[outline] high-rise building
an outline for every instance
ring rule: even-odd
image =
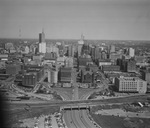
[[[59,81],[62,83],[71,83],[72,79],[71,77],[72,73],[72,68],[69,67],[65,68],[67,67],[63,68],[60,68],[59,75]]]
[[[50,82],[52,84],[56,84],[58,81],[58,72],[59,71],[55,70],[52,69],[48,71],[48,82]]]
[[[81,38],[78,42],[78,44],[79,44],[83,45],[84,43],[84,38],[83,34],[81,34]]]
[[[99,56],[101,56],[99,47],[95,47],[94,58],[94,60],[101,59],[101,57]]]
[[[67,57],[65,60],[65,67],[73,67],[73,57]]]
[[[81,38],[78,42],[78,50],[77,48],[78,57],[81,56],[83,44],[84,44],[84,37],[82,33]]]
[[[107,55],[106,51],[102,51],[101,53],[101,57],[103,60],[107,59]]]
[[[90,54],[89,44],[85,43],[87,44],[83,44],[81,53],[82,55],[85,54],[87,55]]]
[[[91,46],[91,53],[90,53],[92,58],[94,58],[94,54],[95,48],[94,46]]]
[[[74,50],[75,50],[73,45],[69,45],[68,48],[68,56],[70,57],[74,57]]]
[[[78,55],[78,57],[81,56],[82,49],[82,45],[80,44],[79,43],[77,51]]]
[[[129,55],[130,57],[134,57],[135,55],[135,49],[131,48],[129,48]]]
[[[40,53],[46,53],[46,46],[45,37],[44,30],[41,31],[43,32],[39,34],[39,45],[38,49]]]
[[[100,48],[95,46],[96,47],[91,47],[91,55],[93,59],[94,60],[101,59],[101,52]]]
[[[115,46],[114,45],[110,45],[110,53],[114,53],[115,51]]]
[[[127,72],[136,72],[136,61],[134,59],[131,59],[127,60],[123,60],[122,66],[123,64],[123,70]]]
[[[43,42],[39,43],[39,52],[42,53],[46,53],[46,42]]]
[[[39,43],[44,42],[45,42],[45,34],[43,29],[41,34],[40,32],[39,35]]]
[[[36,85],[37,81],[37,73],[33,72],[35,73],[25,73],[22,77],[22,84],[23,86],[34,87]]]

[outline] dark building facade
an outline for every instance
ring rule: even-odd
[[[150,71],[144,70],[146,71],[141,71],[142,79],[146,81],[147,81],[148,84],[150,84]]]
[[[67,67],[63,67],[61,68],[60,69],[60,70],[58,74],[59,82],[64,83],[71,83],[72,78],[71,80],[72,70],[72,68]]]
[[[34,87],[36,85],[37,81],[37,73],[27,73],[23,75],[22,78],[22,84],[23,86]]]
[[[45,34],[43,30],[42,33],[39,33],[39,43],[44,42],[45,42]]]
[[[6,74],[14,75],[19,73],[20,70],[21,72],[21,65],[17,64],[7,64],[6,67]]]
[[[25,71],[22,76],[22,84],[23,86],[27,86],[31,87],[35,86],[37,82],[39,82],[44,75],[44,68],[41,66],[40,66],[27,65],[23,67],[24,72]]]
[[[136,72],[136,61],[132,59],[127,60],[123,61],[124,67],[124,71],[129,72]]]
[[[87,69],[82,69],[81,72],[81,83],[93,83],[94,81],[94,73],[89,69],[91,68],[85,68]]]

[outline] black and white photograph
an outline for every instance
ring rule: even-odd
[[[0,0],[0,119],[0,127],[3,128],[150,128],[150,0]]]

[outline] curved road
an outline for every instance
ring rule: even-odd
[[[72,119],[72,115],[71,111],[65,111],[64,116],[63,114],[67,127],[70,128],[76,128],[75,121],[74,123]]]
[[[88,112],[87,114],[88,110],[71,110],[69,111],[64,112],[64,119],[66,124],[68,128],[97,128],[93,123],[88,117]]]
[[[93,123],[88,117],[88,113],[86,112],[89,110],[82,110],[78,109],[80,110],[73,110],[65,111],[64,114],[64,118],[65,122],[68,127],[69,128],[97,128]],[[72,96],[72,100],[77,100],[79,99],[78,94],[78,87],[76,86],[75,85],[73,91]],[[89,94],[86,94],[86,95],[82,97],[82,99],[86,99],[87,96],[89,96]]]

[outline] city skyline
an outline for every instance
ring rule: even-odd
[[[125,0],[127,1],[119,0],[91,0],[93,1],[87,0],[54,0],[25,0],[27,1],[19,0],[0,0],[0,38],[38,38],[38,33],[42,32],[42,28],[44,28],[45,36],[46,39],[79,39],[82,32],[86,39],[92,39],[125,40],[150,40],[150,10],[149,12],[150,4],[150,0]]]

